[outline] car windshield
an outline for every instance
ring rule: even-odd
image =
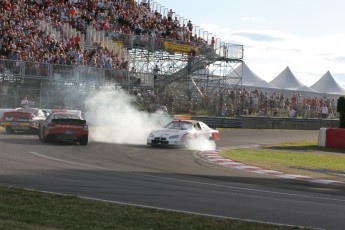
[[[188,122],[174,121],[172,122],[171,122],[165,126],[165,128],[170,129],[185,130],[189,130],[193,128],[192,123]]]

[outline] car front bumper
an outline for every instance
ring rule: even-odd
[[[160,138],[156,137],[154,138],[147,138],[147,145],[156,146],[167,146],[171,145],[173,146],[177,146],[181,145],[181,141],[177,139],[172,139]]]

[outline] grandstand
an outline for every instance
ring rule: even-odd
[[[287,114],[291,108],[298,108],[298,115],[306,117],[317,117],[323,104],[326,104],[335,118],[336,103],[335,98],[303,98],[300,94],[286,95],[280,92],[274,92],[270,95],[263,91],[249,91],[242,87],[242,75],[228,74],[243,64],[243,46],[224,42],[219,38],[169,9],[154,1],[114,0],[93,1],[89,0],[69,0],[49,1],[20,0],[16,1],[2,0],[0,11],[0,108],[18,107],[22,98],[27,95],[38,107],[47,108],[61,107],[84,110],[83,100],[101,89],[112,91],[122,88],[139,98],[141,108],[151,111],[157,105],[165,105],[171,113],[192,113],[221,116],[254,115],[274,116]]]
[[[243,46],[225,43],[198,26],[192,24],[184,18],[176,14],[171,15],[167,8],[153,1],[145,2],[129,0],[113,1],[109,0],[101,1],[41,1],[25,0],[13,1],[3,0],[0,12],[1,35],[0,60],[2,107],[16,107],[23,96],[29,96],[41,107],[69,107],[82,110],[82,99],[97,90],[106,88],[112,90],[123,88],[138,92],[144,89],[152,92],[157,104],[167,104],[166,95],[173,97],[175,102],[188,100],[191,105],[191,99],[206,96],[202,89],[219,87],[226,83],[226,76],[236,64],[243,62]],[[156,65],[160,71],[154,75],[153,70]],[[217,79],[209,86],[208,78]]]

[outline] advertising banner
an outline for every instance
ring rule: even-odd
[[[196,55],[200,54],[200,51],[198,47],[186,44],[179,44],[171,42],[165,41],[164,42],[164,50],[171,53],[176,52],[184,53],[186,54],[190,54],[193,48],[196,54]]]

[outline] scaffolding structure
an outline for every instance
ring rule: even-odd
[[[92,93],[102,89],[115,90],[119,88],[143,88],[153,91],[156,97],[155,103],[168,105],[170,111],[174,111],[173,103],[186,103],[188,107],[194,108],[196,104],[200,105],[202,100],[217,91],[242,87],[242,76],[235,77],[236,84],[230,83],[229,73],[243,62],[243,45],[227,43],[194,24],[192,33],[198,36],[202,42],[167,40],[146,35],[141,36],[130,34],[112,33],[96,30],[90,26],[86,29],[86,34],[80,34],[66,22],[58,29],[42,20],[39,25],[42,31],[53,36],[58,40],[81,36],[81,45],[87,49],[94,49],[95,44],[111,50],[129,62],[129,71],[88,67],[72,66],[14,60],[0,60],[0,82],[2,94],[11,100],[2,100],[2,106],[16,106],[21,97],[29,94],[38,102],[37,106],[43,107],[64,106],[59,100],[67,101],[69,107],[82,110],[82,103],[76,100],[82,100]],[[153,1],[149,1],[150,11],[158,11],[165,17],[168,13],[168,9]],[[188,20],[176,14],[181,25],[186,25]]]

